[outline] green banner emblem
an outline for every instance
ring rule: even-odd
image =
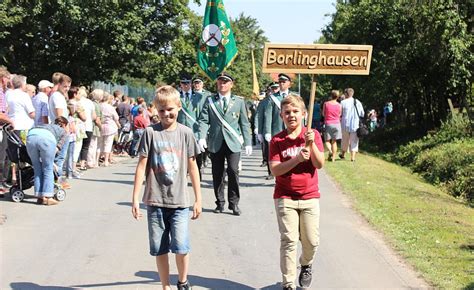
[[[238,51],[230,24],[224,8],[223,0],[208,0],[207,3],[203,23],[203,30],[200,38],[199,47],[197,55],[197,60],[200,67],[212,80],[216,79],[218,75],[228,67],[236,56]]]

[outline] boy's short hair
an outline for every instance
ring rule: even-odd
[[[62,73],[60,72],[56,72],[54,73],[53,73],[52,77],[52,81],[54,85],[58,84],[60,83],[60,79],[62,75]]]
[[[166,104],[174,103],[181,107],[180,96],[179,92],[173,87],[168,85],[166,85],[158,88],[155,92],[155,97],[153,101],[153,102],[157,108],[163,105],[168,105]]]
[[[59,79],[58,82],[59,84],[68,83],[72,83],[72,79],[67,75],[65,74],[61,74]]]
[[[300,95],[293,93],[289,93],[288,96],[283,99],[281,103],[281,108],[283,108],[283,106],[291,104],[292,105],[300,108],[303,112],[306,111],[306,107],[304,101]]]

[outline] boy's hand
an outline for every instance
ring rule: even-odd
[[[132,214],[135,219],[138,220],[142,217],[142,212],[141,214],[140,209],[139,202],[135,201],[132,204]]]
[[[314,141],[314,131],[312,130],[305,132],[305,143],[308,145],[312,144]]]
[[[309,160],[310,158],[310,153],[308,149],[306,148],[302,148],[297,156],[299,162],[303,162]]]
[[[195,202],[193,206],[193,212],[192,219],[194,220],[198,218],[199,218],[200,214],[202,213],[202,209],[201,202]]]

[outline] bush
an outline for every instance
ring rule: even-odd
[[[444,184],[452,180],[455,180],[456,176],[459,175],[460,170],[474,163],[474,139],[457,141],[440,145],[428,150],[421,152],[412,165],[413,171],[418,172],[426,179],[430,182],[436,184]]]
[[[453,195],[461,198],[466,200],[474,207],[474,164],[471,164],[465,167],[458,170],[454,178],[446,183],[446,189]]]
[[[429,134],[421,139],[411,142],[408,144],[400,147],[393,157],[395,161],[403,165],[411,166],[416,160],[417,156],[421,153],[438,145],[464,139],[472,138],[472,129],[468,117],[461,115],[454,115],[445,122],[443,122],[441,128],[435,134]]]

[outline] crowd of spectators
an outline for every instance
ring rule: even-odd
[[[22,141],[26,144],[28,133],[31,129],[54,123],[57,118],[62,116],[67,119],[67,139],[55,155],[54,164],[59,177],[58,181],[64,189],[68,189],[71,185],[66,181],[71,178],[80,178],[83,172],[101,166],[109,166],[115,162],[114,155],[128,155],[135,156],[139,139],[145,127],[152,123],[158,122],[158,116],[157,111],[152,104],[147,105],[144,99],[140,97],[135,100],[125,95],[119,89],[111,94],[101,89],[94,89],[90,90],[84,86],[72,86],[73,80],[65,74],[58,72],[53,74],[51,80],[43,79],[37,85],[27,83],[27,77],[23,75],[10,73],[5,67],[0,67],[0,124],[9,123],[14,133],[18,135]],[[0,135],[0,195],[7,191],[7,185],[14,185],[17,179],[16,175],[15,164],[11,164],[6,153],[9,143],[3,130]]]

